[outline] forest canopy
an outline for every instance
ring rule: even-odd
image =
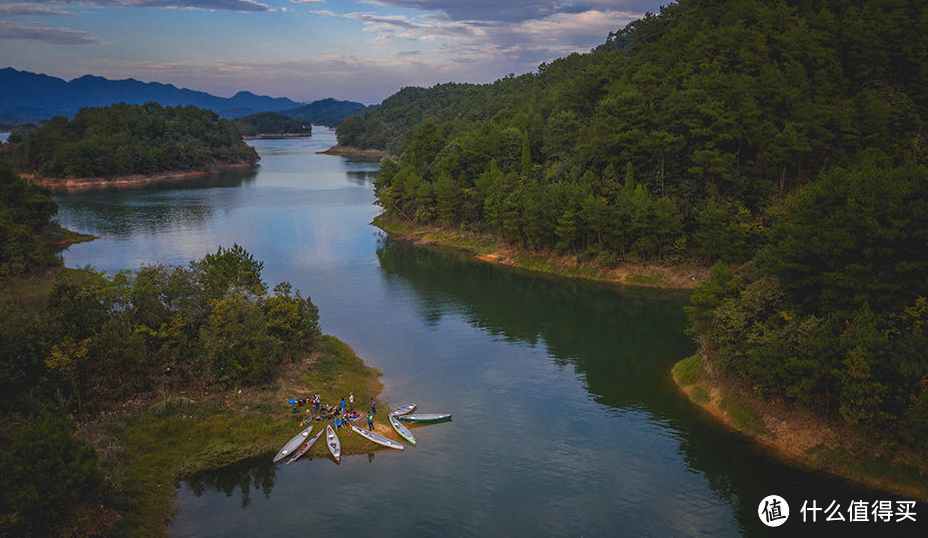
[[[897,166],[925,162],[928,152],[924,121],[928,107],[928,42],[924,28],[928,5],[901,1],[837,1],[683,0],[611,34],[605,44],[586,54],[575,54],[541,65],[536,73],[507,77],[490,84],[444,84],[429,88],[405,88],[360,116],[348,119],[338,130],[340,145],[383,148],[399,158],[385,165],[378,186],[378,199],[387,213],[413,221],[466,227],[490,232],[526,246],[587,254],[608,262],[623,260],[747,261],[766,240],[763,229],[772,224],[784,195],[813,181],[826,169],[875,159]]]
[[[110,275],[89,270],[60,269],[46,298],[38,305],[25,305],[5,296],[0,303],[0,536],[42,535],[83,505],[97,500],[103,483],[95,452],[76,431],[71,414],[87,417],[111,408],[114,403],[144,397],[156,390],[177,392],[193,389],[203,392],[229,387],[262,384],[272,379],[279,363],[296,360],[316,349],[321,337],[317,307],[286,283],[279,283],[271,292],[261,276],[263,264],[238,245],[211,253],[185,267],[146,266],[135,272],[125,271]]]
[[[50,196],[48,190],[25,181],[17,174],[10,163],[0,157],[0,278],[25,272],[30,268],[54,266],[60,264],[60,260],[48,249],[43,246],[39,234],[50,224],[50,220],[58,211],[58,206]]]
[[[142,105],[119,104],[106,107],[81,109],[72,120],[60,116],[52,118],[38,128],[12,132],[9,142],[15,145],[13,162],[20,172],[50,178],[107,177],[134,174],[150,174],[173,171],[205,171],[224,164],[254,164],[258,159],[257,152],[241,140],[241,135],[231,122],[220,118],[215,112],[190,106],[164,107],[155,102]]]
[[[712,270],[710,279],[697,288],[686,311],[703,350],[724,373],[749,380],[755,392],[804,404],[841,419],[928,449],[928,335],[928,171],[924,167],[882,168],[871,165],[850,169],[833,169],[786,201],[785,216],[770,231],[770,240],[753,262],[733,271],[720,264]]]

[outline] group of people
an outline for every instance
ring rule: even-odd
[[[347,403],[351,410],[346,411],[346,398],[342,397],[340,403],[334,407],[322,401],[318,393],[313,396],[290,400],[291,405],[295,406],[293,412],[298,412],[298,407],[311,404],[307,409],[301,422],[301,426],[311,423],[313,419],[321,421],[332,419],[334,428],[337,429],[348,426],[349,421],[359,420],[361,416],[354,408],[354,394],[350,392]],[[369,430],[373,431],[373,419],[376,412],[376,406],[374,398],[370,398],[371,412],[366,416]]]

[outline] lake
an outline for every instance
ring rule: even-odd
[[[257,171],[236,171],[175,183],[57,195],[60,224],[101,238],[71,247],[63,254],[67,266],[90,266],[110,272],[156,263],[182,264],[238,242],[264,263],[264,278],[272,285],[286,279],[320,306],[322,330],[347,342],[367,363],[383,371],[384,400],[396,405],[417,402],[419,412],[453,412],[453,421],[416,429],[417,446],[344,458],[339,466],[327,459],[304,460],[288,466],[271,464],[272,454],[194,477],[178,485],[178,511],[168,530],[171,536],[405,535],[410,536],[734,536],[925,533],[924,525],[869,523],[802,523],[800,509],[804,499],[824,507],[837,500],[846,514],[850,500],[896,499],[834,478],[797,469],[718,424],[687,401],[671,381],[669,368],[696,348],[684,332],[685,293],[633,289],[541,276],[478,262],[459,252],[417,247],[389,240],[368,222],[377,214],[372,188],[378,162],[315,154],[335,143],[333,132],[317,128],[313,138],[251,141],[262,157]],[[772,493],[790,502],[791,516],[781,529],[767,529],[757,517],[758,503]]]

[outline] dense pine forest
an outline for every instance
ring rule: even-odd
[[[208,170],[220,164],[255,163],[258,159],[257,152],[241,140],[241,135],[231,121],[220,119],[215,112],[190,106],[180,107],[163,107],[155,102],[142,105],[119,104],[106,107],[81,109],[71,121],[61,116],[53,118],[39,127],[12,132],[9,142],[15,145],[13,161],[20,172],[48,178],[101,177],[181,171]]]
[[[607,42],[588,54],[576,54],[540,66],[537,73],[508,77],[487,85],[445,84],[428,89],[406,88],[338,129],[340,144],[387,149],[400,159],[385,163],[378,189],[379,201],[389,213],[420,222],[435,222],[489,231],[530,247],[551,248],[600,257],[600,261],[680,259],[746,261],[765,239],[764,229],[778,215],[772,210],[785,194],[814,180],[827,166],[851,166],[865,159],[892,166],[924,162],[927,150],[923,121],[928,103],[925,26],[926,8],[910,2],[691,1],[673,4],[609,36]]]
[[[491,233],[530,248],[568,253],[606,265],[627,261],[719,263],[692,297],[691,330],[714,369],[746,380],[762,395],[791,400],[888,437],[928,447],[928,361],[925,357],[928,284],[928,132],[928,5],[906,1],[682,0],[610,34],[606,42],[587,54],[576,54],[541,65],[536,73],[507,77],[487,85],[453,84],[404,89],[338,128],[340,144],[386,149],[397,158],[385,160],[375,193],[387,216]]]

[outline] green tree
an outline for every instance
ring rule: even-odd
[[[73,421],[66,413],[45,410],[39,413],[0,446],[0,533],[13,535],[38,534],[44,529],[48,529],[67,515],[76,505],[93,501],[100,495],[103,483],[94,452],[87,443],[74,437],[76,429]]]

